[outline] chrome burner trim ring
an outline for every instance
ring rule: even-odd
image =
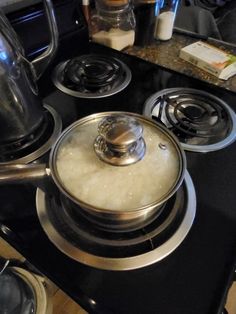
[[[147,117],[151,118],[155,103],[156,99],[161,96],[176,92],[186,91],[190,93],[193,93],[208,97],[215,100],[217,103],[222,105],[222,106],[228,113],[229,118],[231,119],[232,125],[230,132],[227,137],[214,144],[202,145],[193,145],[180,142],[183,149],[187,151],[198,152],[203,152],[203,153],[216,151],[224,148],[228,146],[236,140],[236,113],[221,99],[207,92],[195,89],[187,88],[168,88],[170,89],[165,89],[158,92],[152,95],[146,100],[144,104],[143,115],[147,116]]]
[[[71,243],[62,235],[58,231],[51,222],[45,204],[45,193],[41,190],[37,188],[36,199],[36,207],[38,216],[42,227],[48,237],[57,248],[66,255],[79,262],[92,267],[105,270],[122,271],[135,269],[148,266],[163,259],[174,251],[183,241],[185,239],[191,228],[196,214],[196,196],[194,186],[191,178],[188,172],[186,173],[184,181],[186,185],[187,197],[188,201],[185,215],[177,231],[164,243],[158,247],[146,253],[130,257],[120,258],[110,258],[95,255],[88,253]]]
[[[52,76],[52,80],[54,84],[58,89],[66,94],[79,98],[90,99],[104,98],[110,96],[111,96],[121,91],[125,88],[127,87],[131,80],[132,76],[131,72],[127,65],[121,61],[117,59],[116,59],[120,64],[125,74],[125,79],[119,84],[114,88],[106,92],[99,94],[101,93],[84,93],[72,90],[73,89],[68,88],[62,84],[62,78],[64,70],[66,65],[70,60],[67,60],[57,65],[54,70]]]
[[[59,136],[62,130],[62,121],[60,115],[50,106],[46,104],[44,104],[44,108],[46,108],[51,115],[53,119],[54,125],[53,131],[50,137],[49,138],[43,145],[33,152],[23,157],[7,162],[1,162],[0,165],[1,166],[19,163],[27,164],[34,161],[38,159],[49,151],[56,140]]]

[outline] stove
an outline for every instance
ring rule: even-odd
[[[183,184],[176,195],[168,202],[157,217],[141,230],[136,230],[126,233],[112,232],[98,228],[84,217],[75,217],[58,197],[51,197],[40,190],[28,184],[7,186],[0,186],[1,207],[0,212],[0,235],[18,250],[41,272],[48,277],[90,313],[137,313],[196,314],[221,313],[224,306],[226,295],[231,283],[235,268],[236,222],[235,202],[236,166],[235,118],[234,118],[236,95],[228,91],[160,67],[97,44],[89,43],[85,22],[76,1],[58,0],[55,4],[61,33],[58,53],[54,62],[49,68],[39,83],[39,89],[44,103],[57,112],[61,118],[63,129],[79,118],[94,112],[119,110],[147,114],[165,124],[172,130],[172,119],[177,125],[177,131],[173,131],[181,140],[186,153],[188,171]],[[121,90],[103,97],[89,98],[67,94],[55,86],[52,79],[55,69],[63,64],[72,66],[74,59],[78,69],[77,61],[80,57],[93,55],[118,60],[131,75],[129,83]],[[44,30],[39,31],[42,24],[41,5],[37,5],[8,16],[23,42],[27,43],[26,50],[29,56],[33,56],[45,46]],[[28,22],[41,36],[33,36],[32,41],[40,40],[32,43],[27,39],[25,28]],[[86,82],[85,95],[95,91],[90,79],[87,86],[87,75],[81,80]],[[69,74],[77,82],[79,70]],[[75,91],[81,93],[81,87],[74,85]],[[33,12],[34,19],[25,18]],[[170,109],[169,117],[165,112],[169,105]],[[50,223],[45,225],[42,221],[46,218]],[[216,140],[220,143],[220,147],[215,148]],[[201,151],[196,151],[195,146],[202,147]],[[206,147],[210,148],[207,153],[202,153]],[[147,113],[147,103],[152,103]],[[64,13],[66,9],[68,13],[66,20]],[[187,137],[182,136],[187,129]],[[155,107],[159,100],[159,109]],[[199,129],[199,125],[203,125],[204,129]],[[103,75],[98,66],[98,73]]]

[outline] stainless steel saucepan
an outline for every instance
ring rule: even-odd
[[[23,182],[34,182],[48,193],[53,193],[57,189],[64,207],[76,214],[82,215],[102,228],[115,231],[126,231],[136,229],[147,224],[159,214],[167,200],[173,196],[180,186],[184,178],[186,166],[185,155],[176,137],[162,125],[157,123],[152,120],[138,114],[123,112],[104,112],[91,115],[77,121],[70,126],[61,134],[51,151],[48,165],[43,164],[13,165],[0,168],[0,184]]]

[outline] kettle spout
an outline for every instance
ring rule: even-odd
[[[48,47],[45,52],[40,55],[35,59],[32,62],[35,74],[37,79],[39,79],[53,58],[57,50],[58,46],[58,40],[59,36],[58,31],[56,20],[54,13],[53,6],[51,0],[44,0],[45,11],[47,16],[48,24],[50,32],[50,43]]]

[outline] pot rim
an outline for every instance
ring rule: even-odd
[[[178,189],[182,183],[185,176],[186,170],[186,158],[185,153],[179,141],[176,136],[163,125],[143,115],[131,112],[119,111],[110,111],[106,112],[101,112],[89,115],[83,118],[76,121],[69,126],[62,132],[57,140],[54,144],[51,149],[49,160],[49,166],[52,178],[54,182],[60,191],[74,203],[79,206],[85,209],[91,210],[99,214],[109,214],[116,215],[129,214],[131,215],[143,211],[147,211],[160,206],[173,196]],[[160,129],[172,142],[175,147],[177,152],[179,156],[180,167],[178,176],[170,191],[163,195],[159,200],[143,206],[137,208],[129,209],[115,210],[107,209],[100,207],[96,207],[92,205],[74,197],[66,188],[62,183],[57,172],[56,163],[57,153],[61,143],[65,137],[74,129],[80,125],[84,124],[90,121],[96,120],[103,117],[109,116],[110,115],[126,115],[137,118],[144,121],[146,123]]]

